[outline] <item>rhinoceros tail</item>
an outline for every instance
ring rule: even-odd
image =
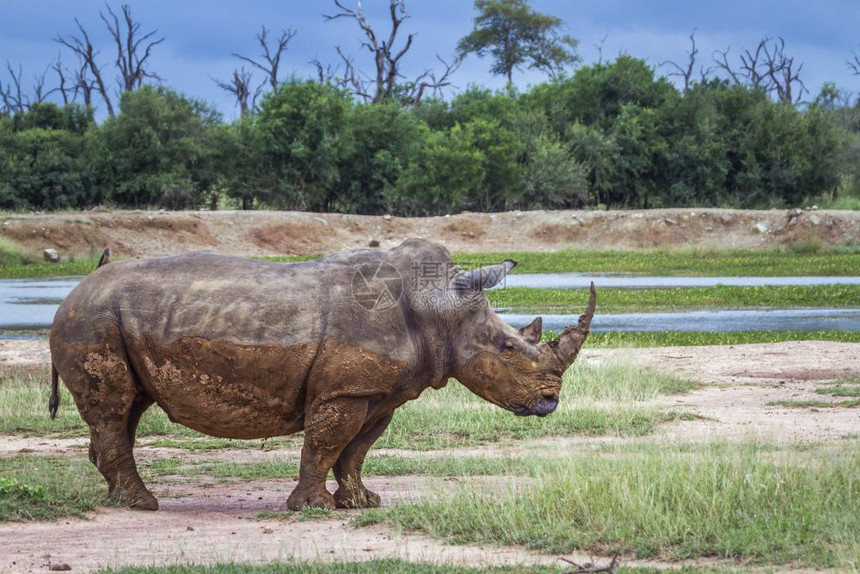
[[[106,247],[100,257],[97,267],[98,268],[110,262],[110,248]]]
[[[58,383],[59,375],[52,361],[51,368],[51,382],[52,386],[51,391],[51,395],[49,401],[49,410],[51,418],[54,419],[57,413],[59,405]]]

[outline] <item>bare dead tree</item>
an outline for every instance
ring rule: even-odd
[[[11,80],[4,85],[0,81],[0,99],[2,99],[3,107],[4,112],[9,113],[23,112],[28,107],[29,102],[23,91],[22,82],[23,70],[20,64],[18,67],[17,72],[7,60],[6,65],[6,69]]]
[[[156,39],[157,29],[140,36],[140,23],[133,19],[129,5],[125,4],[121,5],[123,20],[122,26],[119,18],[109,5],[105,4],[110,19],[100,10],[99,15],[113,38],[116,49],[116,55],[115,64],[119,72],[118,82],[121,92],[132,91],[140,87],[147,78],[162,81],[160,76],[146,69],[146,62],[150,57],[153,48],[165,40],[164,36]]]
[[[318,80],[320,84],[333,83],[338,84],[339,75],[338,74],[339,66],[333,66],[329,64],[324,64],[318,59],[316,58],[310,61],[316,67]]]
[[[265,73],[272,91],[276,90],[280,82],[279,77],[279,70],[281,58],[291,40],[296,35],[297,31],[291,28],[281,31],[280,35],[270,48],[268,37],[270,30],[262,26],[261,32],[256,35],[258,42],[262,48],[262,52],[259,56],[261,61],[235,53],[231,54],[235,57],[247,62]]]
[[[778,100],[785,104],[794,105],[799,104],[804,93],[808,91],[800,78],[800,73],[803,66],[802,62],[795,70],[794,58],[786,55],[784,50],[785,44],[783,38],[779,37],[770,44],[763,40],[764,48],[764,61],[766,72],[770,80],[770,89],[776,92]],[[798,92],[793,93],[796,87]]]
[[[608,31],[603,36],[594,46],[598,51],[598,59],[597,64],[602,66],[603,60],[603,49],[609,35]]]
[[[213,79],[219,87],[234,96],[239,107],[241,116],[247,116],[250,111],[256,107],[256,101],[262,90],[262,84],[252,90],[251,86],[252,80],[252,73],[243,68],[233,70],[233,75],[230,81],[226,82],[215,79]]]
[[[784,40],[780,37],[773,39],[765,37],[761,40],[754,51],[746,50],[740,55],[740,65],[736,69],[728,60],[729,49],[715,52],[714,59],[718,69],[722,70],[736,84],[748,85],[774,95],[778,101],[788,105],[797,105],[808,90],[800,78],[801,64],[795,69],[794,58],[786,55]]]
[[[57,59],[52,63],[50,67],[57,75],[59,83],[58,87],[56,89],[60,94],[63,100],[64,105],[68,105],[70,100],[69,95],[71,92],[74,96],[74,88],[67,87],[68,78],[66,77],[67,71],[63,66],[60,55],[58,54]]]
[[[854,75],[860,75],[860,56],[855,51],[852,55],[852,59],[847,62],[848,67],[852,70]]]
[[[46,88],[47,80],[47,72],[51,69],[51,65],[48,65],[40,74],[35,76],[32,87],[33,99],[32,104],[44,102],[49,96],[58,90],[58,88]]]
[[[77,99],[78,93],[82,96],[85,106],[89,107],[93,107],[93,95],[96,91],[96,84],[95,80],[91,79],[88,74],[88,65],[83,61],[79,61],[79,67],[74,72],[74,79],[73,98]]]
[[[691,49],[687,52],[688,58],[685,68],[675,62],[667,60],[659,64],[659,67],[666,65],[673,67],[675,71],[668,74],[670,76],[675,76],[683,79],[683,91],[687,92],[691,84],[697,57],[699,51],[696,45],[695,36],[696,29],[693,29],[689,37],[691,44]],[[705,75],[703,71],[702,75]]]
[[[415,35],[410,33],[399,47],[395,47],[401,26],[408,16],[404,0],[390,0],[389,9],[390,29],[386,38],[380,38],[367,19],[363,9],[361,0],[357,0],[357,7],[353,9],[346,7],[341,0],[333,0],[340,12],[323,16],[326,21],[341,19],[352,19],[357,23],[365,36],[361,46],[369,51],[374,61],[374,75],[369,77],[362,74],[356,67],[353,59],[338,46],[337,51],[344,66],[344,74],[333,81],[351,89],[355,95],[368,101],[375,102],[398,98],[408,103],[418,104],[427,90],[437,91],[451,84],[449,78],[459,66],[459,60],[454,60],[450,65],[437,56],[446,68],[438,77],[432,70],[427,70],[411,82],[402,82],[403,76],[400,72],[401,61],[411,48]]]
[[[77,78],[76,85],[84,91],[86,105],[91,105],[93,89],[97,90],[107,108],[110,118],[115,116],[113,104],[103,78],[101,68],[96,59],[98,55],[86,31],[76,17],[75,21],[81,36],[70,35],[66,37],[58,35],[54,40],[70,49],[75,54],[81,63]]]

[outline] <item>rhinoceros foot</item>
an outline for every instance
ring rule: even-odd
[[[380,506],[381,502],[381,497],[360,484],[359,488],[348,488],[345,486],[340,487],[334,494],[334,498],[337,508],[357,509],[360,508],[375,508]]]
[[[305,507],[313,507],[329,509],[336,509],[335,498],[328,492],[324,490],[320,491],[305,491],[300,485],[292,492],[287,501],[287,507],[289,510],[298,511]]]
[[[117,489],[109,494],[111,499],[121,506],[126,506],[138,510],[144,510],[153,511],[158,510],[159,505],[158,501],[145,487],[142,491],[135,489],[125,490]]]

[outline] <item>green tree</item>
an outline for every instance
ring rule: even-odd
[[[218,169],[215,160],[215,146],[209,140],[212,130],[219,124],[220,116],[206,105],[167,88],[144,86],[133,92],[125,92],[120,99],[120,114],[107,120],[92,137],[92,151],[106,197],[123,206],[135,207],[151,205],[175,209],[194,207],[202,203],[205,193],[218,177]]]
[[[552,76],[567,66],[580,60],[574,51],[578,42],[570,36],[559,32],[563,22],[559,18],[535,12],[527,0],[475,0],[475,8],[479,13],[474,22],[474,29],[458,43],[457,51],[460,58],[472,53],[482,58],[489,54],[493,60],[491,72],[496,75],[504,75],[511,85],[513,70],[524,65],[531,69],[538,69]]]
[[[389,207],[386,200],[386,191],[396,187],[401,176],[412,161],[419,156],[427,131],[426,123],[415,114],[392,101],[373,104],[361,104],[353,107],[349,116],[349,128],[351,133],[352,143],[341,163],[340,174],[340,189],[334,210],[344,212],[366,214],[384,213]]]
[[[387,188],[385,195],[392,212],[404,215],[423,216],[456,213],[466,208],[470,194],[481,187],[485,177],[482,152],[475,148],[469,134],[458,124],[449,130],[431,131],[425,127],[424,145],[419,148],[417,156],[407,166],[395,187]]]
[[[36,104],[27,112],[0,119],[0,208],[23,209],[62,209],[87,207],[97,201],[93,183],[93,173],[86,152],[86,131],[92,123],[91,112],[82,107],[74,104],[62,108],[52,103]]]
[[[349,128],[349,113],[352,101],[346,92],[331,85],[310,81],[291,80],[263,98],[257,123],[264,168],[271,169],[275,187],[269,196],[272,205],[282,208],[317,211],[331,211],[337,203],[337,192],[339,188],[341,163],[348,154],[352,144]]]

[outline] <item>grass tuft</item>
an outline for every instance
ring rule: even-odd
[[[644,444],[639,452],[619,453],[542,462],[543,470],[533,479],[491,489],[469,483],[452,492],[441,492],[424,501],[375,512],[371,520],[384,519],[409,529],[419,529],[456,543],[514,544],[554,552],[632,553],[637,556],[676,559],[712,556],[778,564],[793,562],[816,566],[847,566],[860,552],[860,452],[851,448],[837,453],[809,454],[803,465],[796,464],[796,457],[780,456],[754,445],[702,447],[698,452]]]
[[[860,407],[860,399],[849,400],[834,402],[814,399],[812,400],[785,400],[775,401],[767,403],[768,406],[779,406],[787,408],[851,408]]]
[[[19,455],[0,459],[0,521],[51,520],[70,515],[79,516],[105,502],[105,489],[103,479],[89,462],[79,458],[47,456]],[[73,475],[76,480],[68,480]]]
[[[577,434],[638,436],[652,432],[656,425],[674,418],[672,414],[652,404],[659,394],[679,392],[693,388],[692,383],[658,375],[622,363],[602,364],[597,368],[577,363],[566,373],[559,409],[547,418],[517,417],[481,399],[453,380],[444,388],[438,391],[428,390],[418,400],[410,402],[398,409],[390,426],[375,445],[382,448],[433,449],[476,445],[506,440],[526,439],[548,436],[567,436]]]

